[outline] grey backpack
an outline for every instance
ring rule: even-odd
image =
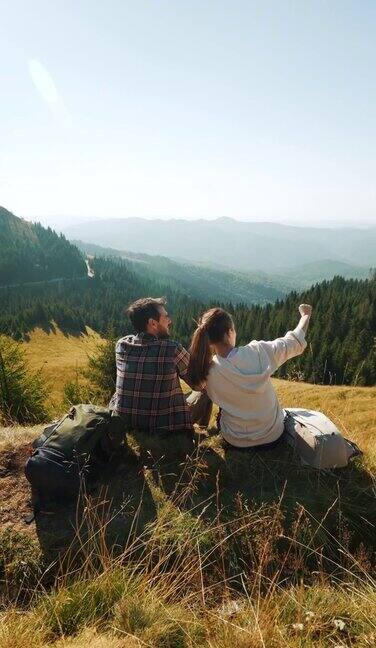
[[[327,469],[345,467],[351,458],[362,454],[357,445],[344,437],[332,421],[321,412],[317,411],[298,408],[289,408],[285,413],[285,433],[287,442],[294,447],[300,456],[302,463],[318,469]]]

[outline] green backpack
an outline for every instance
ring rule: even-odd
[[[72,407],[63,418],[45,428],[43,434],[33,442],[33,448],[47,448],[61,452],[69,460],[80,458],[84,459],[89,456],[94,456],[98,461],[102,458],[105,460],[124,444],[125,438],[125,426],[120,417],[112,416],[109,409],[88,404],[79,404]]]

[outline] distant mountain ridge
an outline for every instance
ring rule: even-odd
[[[78,243],[79,247],[54,231],[39,224],[27,222],[1,207],[0,210],[0,287],[17,287],[21,285],[49,281],[86,277],[87,270],[83,254],[93,252],[99,256],[112,256],[122,260],[122,264],[132,275],[134,285],[139,284],[141,291],[157,285],[162,292],[168,290],[178,291],[190,299],[198,299],[204,301],[215,300],[249,304],[256,303],[260,304],[272,302],[280,298],[290,290],[292,285],[283,286],[262,274],[253,277],[244,275],[238,272],[183,263],[164,257],[120,252],[111,249],[107,250],[94,245]]]
[[[190,261],[218,264],[242,271],[262,271],[272,274],[281,270],[308,263],[320,262],[327,259],[368,269],[376,264],[376,227],[366,229],[342,228],[337,229],[289,226],[271,223],[240,222],[229,218],[221,218],[212,221],[202,220],[191,221],[174,219],[167,221],[136,218],[100,220],[68,227],[64,230],[67,237],[107,247]]]
[[[270,271],[233,268],[226,266],[215,250],[215,245],[208,246],[208,257],[212,254],[213,260],[207,258],[195,262],[176,257],[174,258],[119,249],[119,240],[115,248],[108,248],[89,242],[69,241],[49,228],[23,220],[0,206],[0,286],[13,285],[64,278],[69,279],[87,275],[82,251],[102,256],[120,257],[134,274],[147,281],[158,281],[160,285],[184,292],[189,297],[205,301],[212,300],[242,302],[247,304],[272,302],[279,299],[292,290],[301,290],[313,284],[338,275],[348,278],[363,279],[369,277],[369,268],[329,258],[281,267]],[[254,224],[258,231],[273,229],[273,223]],[[303,236],[299,228],[289,228],[293,236]],[[231,219],[218,219],[219,224],[232,225]],[[202,221],[206,229],[211,223]],[[282,233],[286,236],[286,231],[280,225]],[[91,231],[85,231],[89,237]]]
[[[271,274],[261,271],[245,271],[235,270],[218,264],[196,263],[171,259],[167,257],[133,252],[111,248],[106,248],[98,245],[77,240],[71,242],[84,252],[92,255],[120,257],[137,273],[145,274],[151,272],[157,276],[165,278],[189,292],[193,292],[201,299],[213,298],[228,299],[235,302],[242,302],[249,304],[275,300],[293,290],[301,290],[324,280],[329,280],[338,275],[346,278],[367,279],[371,273],[368,268],[353,265],[329,259],[294,266],[290,268],[280,268],[278,272]]]
[[[190,297],[206,301],[215,300],[249,304],[262,304],[274,301],[281,298],[295,287],[294,281],[282,281],[277,278],[275,279],[261,272],[257,273],[245,273],[221,267],[215,267],[203,264],[194,264],[176,260],[161,256],[117,250],[79,241],[71,241],[81,250],[89,255],[121,258],[126,265],[131,270],[138,276],[151,277],[173,288],[185,293]]]
[[[369,278],[370,274],[371,268],[354,265],[343,262],[330,259],[323,259],[322,261],[306,263],[295,266],[291,268],[281,268],[278,274],[281,280],[283,276],[286,280],[294,283],[296,287],[308,287],[324,280],[330,280],[336,276],[340,276],[344,278],[365,279]]]

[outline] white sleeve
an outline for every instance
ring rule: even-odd
[[[307,345],[304,331],[298,326],[292,331],[288,331],[284,336],[271,341],[260,341],[259,344],[264,349],[268,356],[271,363],[272,373],[288,360],[303,353]]]

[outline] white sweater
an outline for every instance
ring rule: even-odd
[[[222,408],[220,423],[221,432],[226,441],[235,446],[242,447],[253,446],[273,442],[283,433],[284,415],[270,378],[273,373],[287,360],[301,354],[307,346],[304,331],[298,327],[291,331],[287,332],[285,336],[272,341],[252,341],[247,345],[234,349],[227,358],[215,355],[208,375],[206,388],[209,397]]]

